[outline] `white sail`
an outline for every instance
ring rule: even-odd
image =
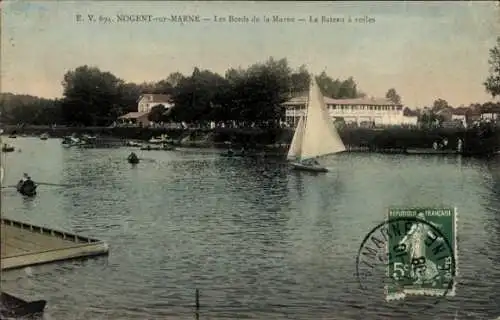
[[[304,118],[300,117],[299,121],[295,130],[295,132],[291,142],[287,157],[288,160],[297,160],[299,157],[300,159],[303,142],[305,123]]]
[[[313,158],[341,152],[346,150],[345,146],[342,141],[334,125],[332,120],[327,111],[323,96],[313,76],[312,78],[309,93],[309,97],[307,106],[304,137],[302,141],[301,154],[301,160]]]

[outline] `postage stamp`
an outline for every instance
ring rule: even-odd
[[[391,228],[391,235],[388,239],[386,248],[388,255],[387,273],[390,280],[385,286],[386,300],[401,299],[408,295],[455,296],[455,278],[457,270],[457,244],[456,235],[457,211],[453,208],[390,208],[387,219]]]

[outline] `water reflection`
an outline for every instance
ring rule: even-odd
[[[46,164],[39,180],[82,184],[75,187],[41,189],[31,208],[16,192],[3,191],[3,204],[19,219],[81,232],[109,242],[111,251],[108,259],[52,265],[35,268],[29,283],[10,279],[10,288],[26,297],[40,296],[49,300],[48,315],[58,320],[77,314],[86,319],[161,319],[173,316],[191,318],[195,287],[201,290],[202,318],[243,318],[242,309],[251,319],[343,319],[398,319],[445,319],[459,308],[464,311],[464,318],[490,318],[498,315],[496,303],[500,298],[495,291],[500,278],[496,261],[500,260],[499,171],[498,163],[455,157],[429,157],[364,154],[345,154],[331,159],[330,173],[315,175],[291,171],[284,162],[263,160],[227,158],[183,152],[149,152],[139,156],[150,159],[133,168],[125,161],[130,149],[96,150],[58,150],[63,155],[53,161],[50,154],[36,153]],[[459,279],[457,297],[446,299],[426,313],[413,314],[419,303],[431,303],[432,299],[409,298],[406,302],[386,304],[382,291],[361,292],[354,273],[356,254],[364,235],[383,219],[388,207],[396,205],[433,205],[437,204],[459,207]],[[15,182],[33,159],[19,157],[7,173]],[[50,141],[46,148],[62,148]],[[30,152],[28,143],[22,149]]]
[[[238,207],[245,207],[245,210],[235,210],[231,213],[235,223],[248,227],[254,226],[256,222],[263,227],[275,228],[283,225],[285,216],[282,214],[288,210],[289,200],[284,191],[286,187],[287,179],[287,171],[283,169],[283,164],[279,162],[266,162],[259,159],[238,159],[224,158],[214,163],[219,176],[227,182],[223,188],[227,194],[227,198]]]

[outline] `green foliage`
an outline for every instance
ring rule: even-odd
[[[351,76],[346,80],[342,81],[338,79],[334,79],[329,76],[324,71],[318,76],[316,76],[316,81],[324,96],[330,97],[336,99],[343,99],[360,98],[365,96],[365,94],[358,91],[356,83]]]
[[[489,59],[488,61],[490,66],[489,75],[484,83],[483,83],[487,92],[491,94],[493,98],[500,95],[500,37],[498,37],[496,46],[490,49]]]
[[[285,59],[277,60],[271,57],[267,61],[254,64],[245,69],[228,69],[223,77],[211,71],[195,68],[190,76],[185,76],[178,72],[174,72],[161,81],[141,84],[127,83],[109,72],[103,71],[96,67],[84,65],[66,73],[62,81],[64,98],[60,101],[41,99],[32,96],[26,104],[19,99],[3,100],[0,106],[4,121],[11,123],[56,123],[73,125],[96,126],[108,125],[121,115],[137,110],[137,105],[140,95],[146,93],[170,95],[175,106],[166,112],[165,108],[154,108],[149,116],[152,121],[169,121],[206,124],[211,121],[223,122],[230,126],[233,121],[245,126],[275,126],[284,115],[283,102],[292,97],[306,94],[310,83],[311,76],[304,64],[294,71]],[[353,98],[363,96],[357,89],[356,83],[352,78],[342,81],[338,79],[334,80],[324,72],[316,78],[325,96],[336,98]]]
[[[64,96],[62,108],[63,117],[68,123],[81,124],[88,126],[104,125],[108,123],[110,118],[120,110],[120,87],[125,84],[119,79],[109,72],[103,72],[95,67],[90,67],[85,65],[68,72],[64,75],[64,79],[62,83],[64,91]]]
[[[435,100],[432,107],[432,111],[434,112],[438,112],[444,109],[449,108],[450,108],[450,106],[446,100],[440,98],[436,100]]]
[[[157,105],[152,108],[151,109],[148,115],[148,120],[157,123],[162,122],[166,120],[166,118],[165,114],[167,110],[164,105],[160,104],[161,105]]]
[[[388,90],[385,97],[389,100],[395,104],[401,104],[401,98],[399,94],[398,94],[394,88],[392,88]]]
[[[3,123],[28,123],[36,125],[52,124],[60,121],[61,117],[61,102],[58,100],[45,99],[27,95],[16,95],[9,93],[2,93],[0,96],[0,114]]]

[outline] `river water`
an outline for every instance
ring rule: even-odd
[[[491,319],[500,315],[500,189],[500,160],[480,160],[455,157],[366,154],[342,154],[331,158],[327,164],[333,170],[321,175],[293,172],[280,160],[224,158],[209,150],[161,151],[137,152],[144,160],[134,168],[124,160],[132,149],[64,149],[57,139],[16,138],[10,141],[22,151],[7,154],[5,184],[14,184],[25,171],[37,181],[76,185],[69,187],[40,186],[34,199],[24,199],[12,189],[2,189],[2,210],[5,217],[79,233],[108,241],[111,255],[95,259],[47,265],[6,272],[2,275],[2,288],[30,299],[44,299],[48,301],[44,319],[194,319],[195,288],[200,290],[200,319]],[[451,298],[411,298],[398,302],[385,302],[382,290],[361,289],[356,276],[356,255],[364,236],[382,220],[389,206],[453,206],[459,208],[458,243],[459,270],[456,296]],[[422,312],[420,307],[435,303],[436,299],[443,300]],[[375,282],[365,286],[376,288]]]

